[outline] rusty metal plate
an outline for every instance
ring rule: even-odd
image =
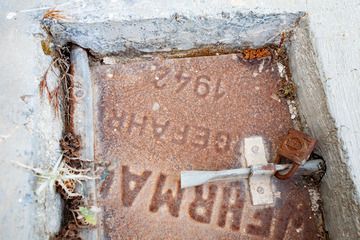
[[[243,167],[244,163],[241,145],[244,138],[256,135],[262,136],[266,143],[268,160],[272,158],[281,139],[292,125],[286,103],[280,102],[273,97],[277,90],[278,74],[271,65],[269,60],[255,60],[251,64],[243,61],[234,54],[218,56],[175,59],[162,59],[113,65],[96,66],[92,67],[92,77],[95,83],[95,94],[97,98],[94,104],[96,115],[95,154],[97,163],[104,166],[102,178],[98,183],[99,195],[99,205],[103,208],[102,221],[105,239],[241,239],[304,239],[316,239],[317,231],[315,220],[311,211],[308,191],[291,181],[281,182],[274,180],[275,198],[274,206],[252,206],[247,181],[228,183],[219,183],[181,190],[179,180],[181,170],[216,170]]]

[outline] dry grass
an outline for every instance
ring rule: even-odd
[[[80,197],[83,196],[75,191],[75,184],[79,184],[82,185],[82,181],[91,180],[97,179],[97,177],[89,176],[90,169],[78,169],[71,167],[64,161],[63,154],[61,154],[57,161],[52,169],[48,170],[28,166],[19,162],[14,162],[19,166],[32,171],[41,181],[41,183],[36,190],[36,194],[40,195],[39,194],[49,187],[53,190],[57,187],[60,187],[66,194],[68,198]],[[69,182],[74,183],[70,185],[72,187],[69,187]]]
[[[68,56],[69,55],[64,53],[70,51],[65,47],[61,49],[56,49],[53,55],[53,58],[49,66],[44,73],[40,80],[39,87],[40,96],[46,95],[47,99],[49,103],[53,108],[56,116],[59,116],[59,112],[60,104],[61,100],[68,100],[70,97],[69,89],[68,86],[70,81],[72,81],[72,77],[70,73],[70,60]],[[54,88],[50,90],[48,83],[48,78],[50,70],[54,74],[57,79],[57,82]]]
[[[43,17],[43,21],[44,19],[57,20],[63,20],[67,19],[67,17],[63,15],[61,10],[52,9],[48,9],[44,14]]]

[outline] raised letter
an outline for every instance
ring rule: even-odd
[[[187,84],[191,81],[191,78],[189,74],[183,72],[183,70],[179,71],[175,76],[175,77],[178,83],[181,83],[179,87],[177,88],[175,92],[178,93],[184,89]]]
[[[223,192],[223,198],[218,220],[218,226],[223,227],[225,226],[226,222],[226,217],[229,212],[233,213],[232,214],[231,229],[237,231],[240,229],[241,218],[242,212],[244,205],[244,198],[241,190],[243,187],[243,183],[241,182],[232,182],[229,187],[224,187]],[[235,191],[235,200],[231,205],[230,200],[232,191]]]
[[[172,140],[173,143],[181,145],[185,144],[187,141],[189,131],[189,127],[190,126],[186,125],[180,130],[181,137],[180,138],[176,138],[174,135],[174,138]]]
[[[161,72],[154,77],[156,78],[152,81],[153,83],[155,88],[160,89],[164,88],[167,85],[164,83],[160,84],[160,81],[164,79],[171,71],[170,69],[166,68],[165,68],[161,74]]]
[[[141,136],[143,133],[144,128],[146,127],[147,117],[145,116],[143,117],[142,122],[137,122],[136,119],[136,114],[131,114],[130,122],[129,123],[128,130],[127,130],[130,135],[131,133],[133,128],[139,127],[140,128],[139,135]]]
[[[215,150],[218,152],[225,152],[229,150],[230,146],[230,142],[231,142],[230,138],[229,133],[223,132],[219,132],[216,134],[215,141]]]
[[[120,112],[122,113],[120,115],[119,113],[115,111],[115,114],[113,122],[113,127],[119,127],[123,128],[124,126],[124,124],[128,114],[124,111]]]
[[[219,78],[216,83],[215,93],[214,95],[214,99],[217,101],[218,100],[225,95],[225,91],[220,92],[221,82],[221,81]]]
[[[199,186],[195,187],[195,197],[194,201],[190,204],[189,209],[189,213],[190,217],[199,222],[204,223],[210,223],[213,209],[214,202],[216,197],[217,187],[216,185],[210,185],[209,188],[209,192],[208,197],[204,200],[203,193],[203,186]]]
[[[256,219],[260,221],[260,224],[258,225],[250,224],[248,225],[246,230],[248,234],[256,235],[259,236],[264,237],[268,237],[270,233],[271,224],[273,216],[273,208],[267,208],[259,210],[258,210],[254,213],[253,218]]]
[[[153,119],[152,122],[153,134],[156,139],[160,140],[161,138],[162,137],[169,126],[170,122],[166,120],[164,124],[157,123],[155,119]]]
[[[210,80],[211,79],[207,76],[203,75],[196,77],[195,87],[194,90],[196,94],[200,97],[205,97],[209,94],[210,90],[210,87],[208,83],[207,82],[203,82],[200,80],[205,80],[209,82]]]
[[[303,225],[303,233],[317,231],[313,229],[316,228],[310,221],[305,221],[304,216],[305,216],[304,212],[307,211],[303,204],[296,203],[293,199],[289,197],[289,198],[282,201],[287,201],[279,207],[280,209],[279,215],[275,217],[276,220],[274,232],[274,239],[283,239],[290,224],[289,223],[291,222],[294,228],[299,228]],[[293,196],[293,194],[298,194],[294,191],[288,192],[288,196]],[[294,209],[291,211],[288,209]]]
[[[196,129],[200,131],[201,133],[194,136],[194,141],[192,143],[193,146],[199,148],[206,148],[208,145],[210,133],[210,129],[203,127],[193,127]]]
[[[160,175],[156,185],[156,189],[151,201],[149,208],[150,212],[157,212],[160,207],[165,204],[167,204],[170,214],[175,217],[178,217],[179,215],[180,206],[183,194],[183,190],[181,190],[180,183],[180,181],[177,182],[177,191],[175,197],[173,196],[172,191],[173,190],[168,189],[164,194],[162,189],[165,183],[166,177],[165,175],[161,174]]]
[[[133,174],[129,171],[129,167],[128,166],[124,166],[122,167],[122,171],[121,196],[122,202],[124,206],[129,207],[130,207],[138,194],[144,185],[151,174],[151,172],[149,171],[145,171],[140,175]]]

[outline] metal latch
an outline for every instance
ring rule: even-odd
[[[242,168],[218,171],[181,171],[181,188],[196,186],[210,182],[235,180],[248,177],[250,193],[253,205],[273,204],[274,200],[272,186],[272,176],[274,175],[280,179],[286,179],[292,176],[298,168],[311,172],[318,171],[323,163],[323,160],[314,160],[310,162],[306,162],[314,148],[316,141],[303,133],[295,130],[290,130],[288,134],[284,139],[279,148],[275,158],[274,163],[268,163],[265,145],[262,137],[258,136],[250,137],[244,139],[242,151],[245,157],[247,168]],[[286,158],[292,162],[292,164],[276,164],[280,162],[281,158]]]
[[[276,159],[275,157],[274,163],[280,163],[281,158],[285,158],[293,162],[292,166],[288,172],[284,174],[278,170],[275,174],[276,177],[283,180],[290,178],[295,173],[299,166],[304,164],[309,158],[316,144],[316,140],[301,132],[293,129],[291,129],[280,146],[277,152]]]
[[[273,204],[273,197],[272,182],[271,177],[274,173],[275,168],[269,166],[266,157],[265,145],[262,137],[256,136],[257,137],[244,138],[244,155],[246,162],[247,166],[252,170],[249,177],[249,185],[250,193],[253,205]]]

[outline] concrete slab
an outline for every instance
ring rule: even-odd
[[[99,192],[98,204],[102,209],[103,239],[237,239],[241,237],[247,239],[315,239],[322,236],[322,229],[318,227],[318,219],[311,209],[311,202],[308,192],[300,178],[288,182],[273,181],[276,198],[274,205],[253,206],[247,182],[217,183],[181,190],[179,180],[181,170],[218,170],[246,166],[241,146],[244,138],[256,135],[262,136],[266,144],[266,155],[269,162],[274,156],[274,152],[282,136],[286,134],[292,123],[286,102],[272,98],[277,91],[277,84],[280,79],[278,72],[269,59],[255,60],[247,63],[235,54],[219,56],[172,59],[160,59],[152,61],[138,61],[114,65],[95,66],[91,68],[94,85],[95,139],[95,158],[98,164],[104,166],[102,173],[103,178],[97,185]]]
[[[40,42],[45,36],[39,24],[39,19],[45,9],[38,9],[40,0],[35,5],[34,1],[23,2],[17,1],[1,1],[0,6],[0,27],[2,34],[0,42],[0,125],[0,238],[17,240],[28,239],[41,240],[49,238],[59,230],[62,216],[62,206],[60,198],[52,189],[47,189],[39,195],[34,194],[38,184],[38,180],[31,171],[18,166],[13,162],[18,162],[30,166],[46,169],[51,168],[59,156],[59,140],[62,134],[62,119],[55,116],[53,109],[48,103],[46,98],[42,98],[39,93],[39,83],[42,76],[50,64],[51,58],[43,53]],[[49,84],[51,88],[55,85],[56,79],[49,75]],[[54,1],[47,1],[46,4],[53,4]]]
[[[278,42],[282,32],[294,27],[297,20],[305,14],[301,12],[290,13],[258,14],[251,12],[231,12],[220,14],[217,16],[188,16],[176,14],[170,17],[163,18],[159,17],[118,21],[110,21],[104,24],[103,22],[94,22],[90,24],[81,24],[69,20],[60,24],[56,21],[43,20],[43,24],[47,26],[54,37],[56,43],[61,44],[72,42],[86,49],[90,49],[93,54],[102,55],[128,52],[137,53],[165,52],[173,50],[186,50],[211,45],[219,44],[234,48],[239,46],[260,47],[266,44]]]

